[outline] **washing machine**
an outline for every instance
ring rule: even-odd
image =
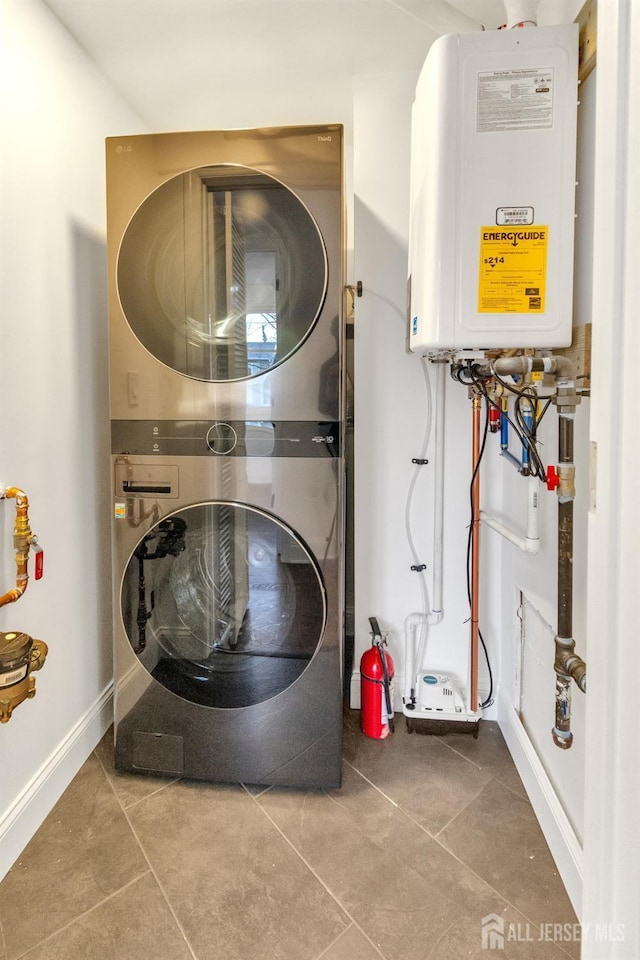
[[[332,125],[135,136],[107,140],[107,163],[115,668],[115,755],[118,770],[209,780],[322,788],[339,786],[341,761],[343,626],[343,249],[342,129]]]

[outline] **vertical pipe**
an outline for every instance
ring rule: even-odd
[[[527,531],[526,536],[528,541],[539,542],[539,480],[531,474],[528,479],[527,510]]]
[[[473,713],[478,709],[478,646],[479,624],[479,563],[480,495],[480,473],[479,466],[480,442],[481,397],[474,393],[472,401],[472,465],[473,475],[471,497],[472,504],[471,557],[471,608],[470,673],[470,708]]]
[[[558,470],[560,478],[558,493],[557,601],[557,634],[555,640],[556,701],[555,710],[555,725],[552,731],[553,740],[562,750],[572,747],[573,737],[571,730],[571,687],[572,675],[567,668],[574,651],[572,605],[573,595],[573,501],[575,496],[573,454],[574,413],[575,407],[559,408],[559,437]]]
[[[446,365],[443,361],[435,364],[436,371],[435,437],[434,516],[433,588],[432,612],[436,617],[441,616],[443,607],[443,537],[444,515],[444,485],[445,401]]]

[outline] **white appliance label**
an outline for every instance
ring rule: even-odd
[[[496,209],[496,225],[531,225],[534,221],[534,207],[501,207]]]
[[[523,68],[511,70],[503,70],[479,73],[477,88],[477,133],[498,132],[528,129],[549,128],[553,127],[553,88],[554,72],[553,68]]]

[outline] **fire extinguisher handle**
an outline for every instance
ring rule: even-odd
[[[374,638],[383,637],[376,617],[370,617],[369,621]]]

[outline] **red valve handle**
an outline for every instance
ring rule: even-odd
[[[546,481],[547,489],[551,491],[555,490],[559,486],[560,480],[554,465],[548,465],[546,472]]]

